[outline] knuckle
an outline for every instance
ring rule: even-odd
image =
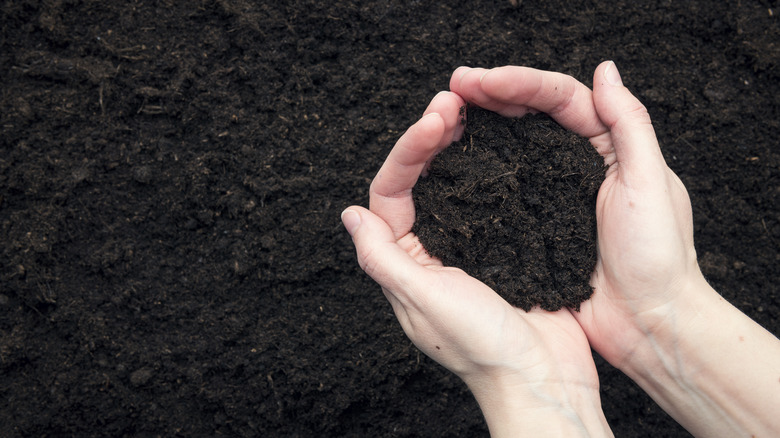
[[[377,274],[380,268],[380,262],[378,257],[376,257],[376,253],[374,248],[368,247],[370,248],[363,248],[358,250],[358,262],[362,270],[373,279],[377,280]]]
[[[647,124],[651,124],[651,119],[648,111],[645,105],[638,100],[636,100],[632,105],[628,107],[624,114],[624,117],[629,120],[631,120],[635,123]]]

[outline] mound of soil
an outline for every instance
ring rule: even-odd
[[[597,249],[595,203],[606,170],[602,159],[586,139],[562,127],[546,114],[530,114],[514,120],[476,107],[468,107],[463,138],[440,153],[431,163],[428,176],[420,179],[413,190],[417,216],[414,231],[429,254],[441,259],[445,265],[458,267],[490,286],[510,303],[527,311],[536,306],[552,311],[565,307],[579,309],[580,303],[591,296],[590,275],[596,263]]]

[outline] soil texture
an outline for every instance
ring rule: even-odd
[[[462,139],[440,153],[431,163],[428,175],[419,180],[413,191],[417,216],[414,231],[427,251],[448,266],[458,267],[490,286],[511,304],[528,311],[535,306],[552,311],[567,307],[578,310],[580,303],[591,296],[590,275],[595,267],[597,254],[596,215],[596,197],[606,171],[603,161],[587,139],[567,130],[545,114],[530,114],[514,120],[476,107],[468,107],[465,120],[466,126]]]
[[[777,0],[652,2],[461,0],[438,2],[411,0],[324,1],[212,0],[172,1],[5,0],[0,7],[0,435],[4,437],[76,436],[401,437],[488,436],[479,408],[463,383],[418,351],[404,335],[380,289],[359,268],[351,242],[338,217],[352,203],[366,204],[370,182],[401,133],[420,117],[431,97],[448,86],[450,73],[459,66],[522,65],[570,74],[588,86],[598,63],[614,59],[624,82],[649,109],[666,160],[688,188],[693,206],[696,246],[703,272],[723,297],[775,334],[780,333],[780,102],[780,8]],[[688,435],[626,376],[596,356],[604,411],[617,437]]]

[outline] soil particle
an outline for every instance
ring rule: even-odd
[[[144,385],[150,381],[153,376],[153,371],[148,368],[141,368],[131,373],[130,378],[130,382],[135,386],[140,386]]]

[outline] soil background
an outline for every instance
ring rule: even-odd
[[[773,333],[780,334],[780,153],[778,146],[780,79],[780,8],[777,1],[531,1],[487,0],[424,2],[418,0],[320,1],[146,1],[6,0],[0,9],[0,436],[385,436],[392,437],[487,436],[476,402],[458,379],[420,353],[404,336],[380,290],[360,270],[338,214],[350,203],[366,204],[369,182],[402,131],[419,117],[432,95],[447,87],[451,71],[458,66],[524,65],[568,73],[589,85],[599,62],[614,59],[625,82],[650,110],[667,162],[688,187],[693,204],[696,244],[704,274],[722,295]],[[604,411],[617,437],[688,435],[629,379],[598,358]]]

